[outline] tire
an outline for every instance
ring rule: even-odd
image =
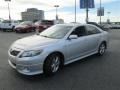
[[[44,63],[43,67],[43,71],[45,75],[49,76],[54,74],[58,72],[60,68],[61,64],[61,59],[59,55],[57,54],[52,54],[48,56]]]
[[[98,55],[101,56],[103,56],[106,50],[106,46],[105,43],[101,43],[103,44],[100,44],[98,51]]]
[[[13,26],[11,31],[13,32],[15,27],[16,26]]]
[[[8,31],[6,29],[2,29],[3,33],[4,32]]]
[[[15,30],[16,33],[20,33],[20,31]]]

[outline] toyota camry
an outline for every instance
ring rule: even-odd
[[[107,48],[108,44],[108,32],[104,31],[98,27],[93,25],[87,24],[58,24],[49,28],[42,32],[38,35],[34,35],[20,39],[16,41],[11,45],[9,50],[8,51],[9,57],[8,61],[11,67],[15,69],[20,73],[26,75],[34,75],[38,74],[43,73],[47,75],[52,75],[58,72],[62,66],[63,66],[76,61],[94,54],[97,54],[98,56],[102,56],[105,52]]]

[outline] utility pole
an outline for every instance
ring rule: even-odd
[[[100,26],[101,24],[101,13],[102,15],[101,8],[101,0],[100,1]]]
[[[11,15],[9,2],[11,2],[11,0],[4,0],[8,3],[8,7],[9,17],[10,24],[11,22]]]
[[[110,13],[112,12],[107,12],[108,16],[107,23],[110,23]]]
[[[60,5],[54,5],[54,6],[56,9],[56,20],[58,20],[58,12],[57,14],[58,10],[57,10],[59,6]]]
[[[75,24],[76,22],[76,0],[75,1]]]
[[[88,4],[88,0],[86,0],[86,23],[90,22],[89,21],[89,9]]]

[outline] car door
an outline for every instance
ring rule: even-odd
[[[84,55],[87,50],[86,48],[87,44],[86,46],[87,43],[86,38],[86,31],[84,26],[78,26],[80,27],[76,27],[70,35],[76,35],[79,37],[76,39],[68,39],[66,40],[67,48],[66,48],[68,55],[68,59],[67,57],[68,61],[79,57]]]
[[[88,52],[87,54],[89,54],[97,51],[101,40],[101,31],[96,27],[92,25],[86,25],[87,35],[86,34],[87,46],[86,45]]]

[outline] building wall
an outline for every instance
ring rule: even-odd
[[[42,10],[38,10],[34,8],[29,8],[31,9],[27,9],[27,11],[21,13],[22,19],[22,20],[27,21],[33,21],[40,20],[44,20],[44,11]]]

